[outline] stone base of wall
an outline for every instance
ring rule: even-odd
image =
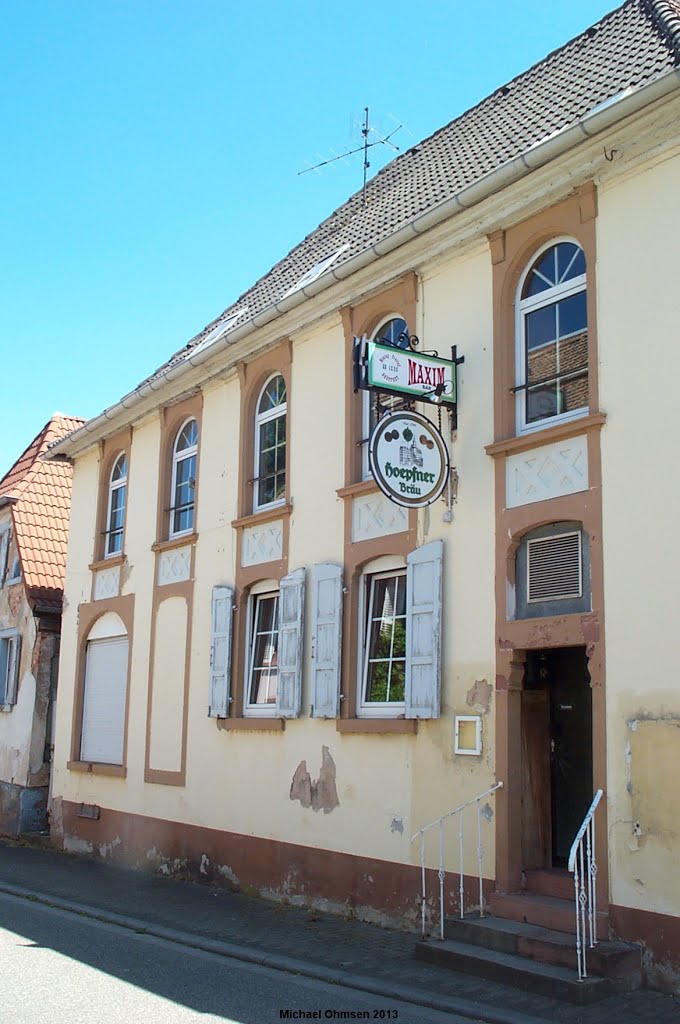
[[[421,903],[421,876],[418,864],[402,864],[131,814],[92,805],[82,805],[57,798],[51,806],[51,833],[54,844],[71,851],[170,876],[207,883],[357,917],[361,919],[414,931],[420,927]],[[680,991],[680,918],[621,907],[609,907],[613,937],[642,944],[646,983],[665,991]],[[438,922],[438,882],[436,870],[426,870],[428,929]],[[445,879],[445,914],[457,914],[458,876],[451,872]],[[473,910],[478,899],[478,879],[464,877],[466,908]],[[494,887],[493,880],[485,879],[484,888],[487,902]]]
[[[5,782],[0,782],[0,834],[15,836],[45,831],[47,827],[47,807],[48,787],[42,787],[28,788]]]

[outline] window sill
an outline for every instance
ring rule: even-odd
[[[123,565],[126,561],[126,554],[121,554],[96,560],[88,566],[91,571],[100,571],[109,568],[115,568]]]
[[[91,762],[87,762],[76,760],[67,761],[67,769],[72,771],[114,777],[118,777],[125,778],[127,773],[125,766],[105,763]]]
[[[3,703],[5,704],[0,704],[0,714],[11,713],[15,705],[11,704]]]
[[[234,529],[243,529],[280,518],[289,517],[292,511],[292,504],[288,502],[271,508],[264,509],[255,513],[233,520],[231,524]]]
[[[217,718],[217,724],[219,729],[229,731],[233,730],[250,731],[283,731],[285,728],[285,720],[281,718],[269,717],[243,717],[239,718]]]
[[[486,453],[493,458],[500,457],[531,449],[549,443],[577,436],[589,430],[601,427],[606,421],[606,413],[598,412],[539,430],[491,443],[485,447]]]
[[[154,542],[151,546],[151,550],[157,552],[161,552],[195,544],[199,535],[195,532],[179,535],[166,540]]]
[[[373,478],[361,481],[335,490],[337,495],[341,499],[351,498],[380,491],[379,487]]]
[[[336,720],[336,730],[341,733],[400,734],[416,734],[418,727],[418,719],[392,718],[342,718]]]

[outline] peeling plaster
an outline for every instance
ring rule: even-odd
[[[290,789],[290,797],[292,801],[298,800],[304,808],[312,808],[315,812],[322,809],[326,815],[339,805],[339,801],[336,785],[336,767],[328,747],[324,745],[322,749],[322,762],[318,781],[312,781],[305,759],[301,761],[294,773]]]
[[[400,817],[394,817],[391,822],[390,829],[391,833],[396,833],[403,834],[404,828],[403,819]]]
[[[75,836],[69,835],[65,835],[63,844],[64,848],[67,852],[82,854],[91,854],[93,851],[93,847],[92,843]]]
[[[478,712],[483,713],[489,713],[492,695],[492,687],[486,679],[475,680],[474,684],[468,691],[466,697],[466,704]]]

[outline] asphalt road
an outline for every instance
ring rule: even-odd
[[[0,894],[0,1022],[8,1024],[214,1024],[271,1024],[288,1019],[397,1021],[406,1024],[471,1024],[462,1018],[253,965],[246,964],[10,896]],[[318,1012],[317,1018],[281,1016],[285,1010]]]

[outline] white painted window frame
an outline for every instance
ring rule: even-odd
[[[456,715],[454,719],[454,753],[458,755],[469,756],[480,756],[482,753],[482,723],[481,716],[475,715]],[[461,745],[460,740],[460,725],[467,722],[475,723],[475,743],[474,747],[466,747]]]
[[[578,240],[569,236],[559,236],[551,239],[533,253],[520,278],[517,289],[515,303],[515,387],[526,385],[527,373],[525,335],[526,314],[585,290],[587,297],[587,262],[586,274],[522,300],[521,296],[528,275],[535,264],[548,250],[562,243],[573,243],[583,252],[583,248]],[[544,418],[534,423],[526,423],[526,388],[515,394],[516,420],[516,429],[518,434],[532,433],[562,423],[586,416],[590,408],[586,406],[549,417]],[[590,385],[590,366],[588,376]]]
[[[123,553],[125,535],[124,537],[127,502],[127,484],[128,478],[127,455],[124,451],[118,455],[113,464],[109,480],[105,542],[105,558],[113,558]],[[126,488],[123,505],[123,525],[121,535],[120,550],[110,551],[109,547],[112,534],[112,516],[114,492],[122,488]],[[121,479],[114,481],[113,476],[122,458],[125,462],[125,476]]]
[[[253,506],[253,511],[257,512],[284,506],[286,501],[285,490],[288,478],[289,466],[287,404],[288,387],[283,373],[278,371],[271,374],[264,383],[259,393],[255,409],[255,419],[254,423],[255,435],[254,439]],[[286,417],[286,429],[284,447],[286,455],[286,464],[284,480],[284,496],[271,502],[259,503],[260,463],[261,454],[260,447],[260,428],[266,423],[284,416]],[[270,383],[279,377],[283,380],[286,391],[286,401],[279,405],[263,413],[260,412],[260,405],[266,390]]]
[[[278,583],[268,580],[253,585],[248,596],[248,610],[246,626],[246,650],[247,654],[244,687],[244,717],[254,717],[265,718],[276,717],[277,702],[266,704],[250,703],[250,698],[255,652],[255,630],[258,604],[263,599],[275,597],[277,601],[276,611],[277,651],[278,653],[278,638],[280,623],[280,591]],[[277,686],[278,684],[278,664],[277,666]]]
[[[176,433],[175,440],[173,446],[169,522],[169,530],[168,535],[170,539],[187,535],[194,533],[195,523],[196,485],[193,489],[194,493],[192,507],[191,526],[183,530],[174,531],[174,523],[176,500],[177,474],[179,463],[196,456],[196,480],[198,473],[198,422],[195,416],[189,416],[180,426]],[[177,447],[181,434],[187,425],[192,422],[196,422],[197,443],[178,453]]]
[[[370,702],[365,700],[365,695],[369,661],[368,654],[373,596],[374,590],[373,585],[375,580],[399,576],[403,576],[405,588],[407,579],[407,568],[403,559],[387,556],[370,563],[365,567],[361,579],[359,607],[360,641],[359,645],[357,678],[358,682],[357,716],[363,718],[405,718],[406,702]]]

